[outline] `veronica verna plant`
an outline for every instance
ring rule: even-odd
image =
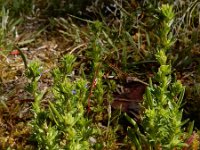
[[[29,86],[34,96],[35,102],[33,103],[33,107],[34,119],[32,120],[33,134],[33,138],[38,144],[38,149],[53,150],[69,149],[72,150],[86,150],[90,149],[89,138],[92,133],[90,126],[90,122],[85,115],[85,108],[87,104],[87,81],[81,78],[76,79],[72,74],[74,63],[76,59],[73,55],[65,55],[61,60],[61,66],[53,70],[52,74],[54,79],[54,85],[52,89],[53,95],[53,99],[49,101],[48,108],[43,107],[41,101],[45,92],[41,92],[38,89],[38,85],[40,74],[38,71],[40,65],[37,63],[30,64],[28,68],[27,75],[32,80]]]
[[[151,78],[145,94],[143,105],[145,108],[143,116],[141,126],[142,124],[143,133],[141,133],[135,122],[131,118],[127,117],[132,123],[136,128],[134,129],[129,129],[129,134],[138,149],[143,149],[145,144],[145,149],[163,149],[167,150],[180,149],[187,145],[184,143],[182,125],[187,121],[182,121],[182,111],[181,107],[184,93],[185,89],[182,85],[180,81],[176,80],[173,83],[171,74],[172,72],[172,67],[170,64],[166,54],[169,49],[173,44],[174,40],[170,31],[173,22],[174,14],[171,6],[167,5],[162,5],[160,9],[161,16],[163,17],[159,31],[160,37],[160,43],[157,52],[155,56],[160,66],[157,73],[155,77],[157,84],[153,84]]]

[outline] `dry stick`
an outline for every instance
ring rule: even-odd
[[[96,86],[97,82],[97,77],[98,71],[100,67],[100,64],[98,64],[97,68],[93,77],[92,83],[89,94],[88,99],[88,110],[87,110],[89,114],[90,110],[90,101],[92,94],[93,90]]]

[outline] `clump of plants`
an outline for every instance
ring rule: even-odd
[[[144,95],[144,100],[143,104],[144,108],[144,112],[141,123],[142,127],[142,133],[134,122],[134,121],[127,117],[133,124],[137,129],[129,129],[130,136],[138,149],[143,149],[144,147],[147,149],[170,149],[168,150],[176,149],[180,149],[187,146],[185,142],[186,137],[184,131],[181,127],[187,122],[182,120],[182,102],[184,94],[185,88],[181,83],[181,82],[172,76],[172,67],[169,60],[167,56],[167,52],[173,44],[174,40],[171,32],[170,31],[173,23],[174,15],[172,6],[168,5],[162,5],[159,10],[163,18],[163,20],[159,29],[160,41],[161,44],[157,46],[157,51],[155,55],[156,59],[160,65],[154,79],[155,83],[154,85],[151,79]],[[139,136],[139,138],[136,137]]]
[[[144,105],[146,109],[144,113],[143,123],[142,123],[145,128],[146,126],[145,132],[146,136],[151,147],[156,148],[160,147],[168,149],[178,148],[185,146],[182,138],[183,132],[181,128],[184,123],[182,120],[182,112],[181,107],[184,91],[185,90],[180,81],[175,80],[173,83],[171,75],[172,71],[171,66],[168,61],[166,53],[173,44],[174,40],[170,34],[170,28],[173,22],[174,14],[171,6],[167,5],[163,5],[161,8],[161,12],[164,18],[161,26],[160,33],[160,37],[162,45],[159,48],[156,54],[156,58],[160,65],[160,66],[156,75],[156,80],[159,84],[154,86],[150,80],[150,85],[147,89],[144,99]]]
[[[75,59],[74,55],[66,55],[61,61],[61,67],[55,69],[52,73],[54,80],[54,85],[51,91],[54,95],[54,99],[48,101],[48,106],[46,107],[42,105],[42,101],[43,97],[46,92],[39,90],[38,85],[39,80],[41,73],[41,71],[38,63],[31,63],[27,72],[28,77],[32,80],[29,85],[29,90],[33,93],[34,97],[33,110],[34,118],[31,124],[33,128],[33,137],[36,141],[39,149],[47,149],[51,150],[64,149],[72,149],[76,150],[83,149],[87,150],[90,147],[89,142],[89,137],[93,131],[90,127],[90,122],[85,115],[85,105],[87,101],[87,81],[81,78],[74,78],[72,72]]]

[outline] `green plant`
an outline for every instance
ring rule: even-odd
[[[57,101],[49,101],[49,111],[41,109],[42,104],[37,103],[40,105],[39,116],[46,116],[40,118],[50,118],[45,120],[50,120],[51,124],[47,121],[39,121],[41,122],[45,122],[45,125],[37,123],[36,121],[32,122],[35,124],[32,125],[36,134],[35,139],[43,149],[45,145],[49,145],[48,147],[55,146],[55,142],[50,145],[47,140],[51,138],[45,135],[46,131],[43,133],[38,133],[41,127],[43,131],[44,126],[51,126],[51,132],[58,130],[52,127],[59,128],[60,132],[53,134],[58,136],[52,137],[51,141],[56,141],[56,139],[60,140],[61,139],[66,140],[64,143],[69,146],[71,142],[71,147],[75,147],[78,143],[76,138],[84,138],[86,133],[81,133],[81,131],[79,135],[73,135],[79,130],[77,126],[84,128],[84,126],[88,126],[88,123],[93,123],[89,125],[95,130],[94,136],[89,129],[85,129],[87,133],[93,135],[92,137],[99,142],[92,144],[89,147],[93,146],[94,147],[115,148],[115,141],[117,140],[116,131],[118,130],[118,126],[112,126],[113,119],[111,117],[111,100],[112,102],[111,88],[113,89],[114,84],[108,83],[111,86],[110,88],[104,84],[103,77],[104,66],[103,64],[105,55],[107,50],[106,46],[110,44],[104,44],[103,38],[104,39],[106,34],[102,23],[98,21],[93,21],[89,26],[91,32],[84,35],[90,37],[89,42],[84,44],[84,46],[88,44],[88,48],[85,55],[88,61],[86,65],[90,65],[90,72],[85,74],[85,63],[76,62],[77,66],[81,64],[79,71],[83,78],[76,79],[78,78],[72,74],[75,59],[72,55],[68,55],[60,60],[60,67],[54,70],[52,73],[54,81],[54,85],[52,91],[54,94],[54,99]],[[65,36],[70,36],[70,38],[75,40],[77,44],[83,45],[81,43],[85,41],[82,38],[83,33],[78,32],[80,27],[70,24],[70,30],[63,32]],[[87,106],[88,106],[87,113],[93,120],[89,122],[85,115]],[[82,118],[84,125],[80,126],[77,120],[78,118]],[[63,18],[60,23],[66,29],[66,22]],[[99,122],[103,123],[103,128],[97,124]],[[61,130],[64,130],[65,135],[61,134]],[[86,145],[88,145],[88,140],[85,140]],[[35,120],[39,120],[40,117],[36,117]],[[71,120],[68,126],[69,117]],[[83,143],[79,143],[84,147]],[[35,81],[33,77],[32,82]],[[74,37],[74,31],[76,34]],[[105,105],[106,102],[109,105]],[[61,146],[57,145],[58,147],[63,147]],[[62,146],[65,148],[68,146]],[[83,128],[82,131],[85,132]],[[60,138],[64,136],[67,137]]]
[[[143,105],[145,108],[141,124],[144,134],[140,133],[139,129],[132,119],[128,118],[132,123],[136,129],[129,129],[130,133],[135,140],[136,146],[137,144],[138,149],[142,149],[142,146],[144,143],[147,149],[180,149],[186,145],[184,142],[184,132],[181,126],[187,122],[182,120],[182,109],[181,109],[183,97],[185,89],[182,85],[180,81],[173,79],[171,75],[172,71],[172,68],[166,54],[170,47],[173,45],[174,41],[172,34],[170,32],[171,28],[170,28],[173,22],[174,14],[171,6],[167,5],[162,5],[160,11],[163,17],[164,17],[159,30],[160,36],[161,45],[158,46],[157,52],[155,56],[160,65],[157,73],[155,77],[155,81],[159,84],[153,84],[150,78],[149,85],[146,90],[144,97],[144,101]],[[141,138],[137,139],[133,133],[139,134]]]
[[[6,10],[3,6],[0,13],[1,20],[0,29],[0,47],[3,51],[6,46],[6,45],[10,45],[6,43],[6,38],[7,40],[6,34],[8,30],[7,27],[8,29],[8,20],[9,16],[9,12],[10,11]]]
[[[35,117],[37,117],[37,114],[40,113],[40,103],[43,97],[44,93],[39,90],[38,83],[40,79],[42,71],[42,69],[40,65],[40,62],[38,61],[33,61],[35,62],[31,62],[28,67],[26,73],[27,78],[31,79],[30,80],[28,85],[26,89],[31,93],[32,93],[34,98],[33,109],[35,113]]]
[[[4,6],[0,6],[1,7],[0,14],[0,49],[1,49],[0,53],[5,52],[10,52],[14,46],[14,44],[15,44],[13,39],[16,38],[17,34],[17,32],[16,25],[17,25],[22,21],[21,18],[17,19],[12,19],[10,16],[10,12],[8,8],[7,10]]]
[[[54,80],[54,85],[52,91],[54,95],[54,100],[49,101],[48,109],[42,106],[41,101],[45,93],[44,91],[40,92],[38,88],[38,82],[40,77],[41,71],[38,63],[31,63],[28,68],[27,75],[31,80],[28,90],[33,94],[35,100],[33,103],[33,110],[34,116],[33,120],[31,124],[33,128],[33,136],[38,144],[38,148],[41,149],[57,150],[58,149],[72,149],[76,150],[83,149],[89,149],[90,145],[88,140],[90,135],[92,134],[92,130],[90,127],[90,122],[85,115],[85,107],[87,100],[87,81],[80,78],[73,80],[72,72],[75,59],[74,55],[65,55],[61,61],[61,67],[55,69],[52,73]]]
[[[0,2],[0,6],[2,7],[2,6],[6,8],[8,11],[9,9],[12,17],[15,16],[23,16],[29,14],[31,14],[33,10],[34,6],[35,7],[34,3],[35,5],[35,1],[33,0],[7,0],[8,1]]]

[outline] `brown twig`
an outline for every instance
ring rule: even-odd
[[[100,64],[98,64],[97,69],[95,71],[93,78],[92,83],[89,94],[88,99],[88,110],[87,110],[89,114],[90,110],[90,102],[92,94],[93,91],[97,84],[97,76],[100,66]]]

